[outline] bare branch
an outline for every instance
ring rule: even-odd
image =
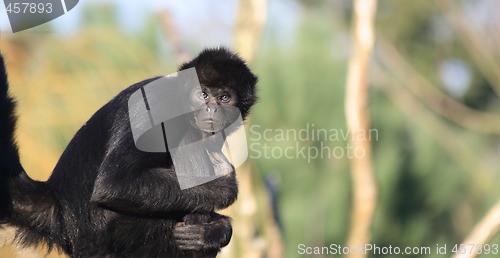
[[[436,142],[441,145],[451,158],[457,162],[464,170],[469,171],[493,172],[490,167],[478,161],[476,156],[464,142],[455,140],[461,137],[442,120],[437,117],[435,113],[425,107],[423,103],[419,101],[416,97],[406,90],[396,81],[392,80],[391,76],[381,69],[375,69],[374,85],[384,93],[409,119],[422,128],[433,137]]]
[[[274,219],[269,198],[266,194],[266,190],[260,177],[255,175],[255,166],[249,162],[238,168],[237,177],[239,184],[239,192],[238,201],[223,212],[232,217],[235,230],[231,241],[228,246],[223,249],[219,256],[222,258],[227,257],[258,258],[263,257],[274,257],[279,258],[284,257],[284,248],[283,241],[280,230]],[[256,53],[267,16],[267,0],[240,0],[238,10],[234,34],[234,49],[249,63],[251,63]]]
[[[242,56],[247,62],[251,62],[255,54],[260,41],[262,32],[267,18],[267,0],[240,0],[239,5],[234,37],[234,43],[235,47]]]
[[[482,245],[486,244],[490,240],[499,232],[500,228],[500,201],[498,201],[488,212],[484,218],[477,224],[468,237],[464,240],[463,244],[467,247],[469,244],[478,245]],[[472,251],[474,252],[467,252],[464,254],[460,254],[458,253],[453,256],[453,258],[473,258],[478,257],[479,253]]]
[[[173,47],[176,58],[176,63],[181,64],[189,60],[189,56],[185,50],[181,42],[180,36],[169,11],[164,8],[159,14],[161,19],[164,32],[167,40]]]
[[[500,135],[500,115],[493,113],[477,111],[462,104],[441,91],[438,87],[434,85],[414,68],[401,54],[394,46],[387,41],[379,38],[378,40],[377,49],[383,57],[378,61],[382,64],[400,81],[402,86],[406,87],[408,90],[436,112],[450,120],[467,129],[483,133]]]
[[[353,186],[353,205],[351,225],[348,241],[348,246],[358,246],[368,244],[371,238],[371,224],[376,205],[377,193],[372,162],[371,147],[370,138],[368,134],[369,130],[368,101],[368,69],[374,42],[374,30],[373,26],[376,9],[377,0],[356,0],[354,4],[354,26],[353,30],[354,42],[354,51],[349,62],[349,68],[346,87],[346,98],[345,98],[347,126],[349,131],[363,134],[367,137],[354,137],[350,139],[353,149],[360,149],[364,150],[364,155],[351,159]],[[347,255],[353,258],[366,257],[366,254],[359,253]]]
[[[500,63],[495,59],[495,55],[492,55],[495,51],[490,50],[488,44],[483,41],[486,35],[482,34],[475,29],[471,28],[470,24],[464,17],[455,1],[445,0],[443,1],[435,1],[440,5],[443,12],[462,40],[462,42],[477,66],[492,85],[493,90],[496,92],[497,96],[500,96]]]

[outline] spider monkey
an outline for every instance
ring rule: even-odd
[[[153,153],[141,151],[135,146],[129,118],[128,101],[131,94],[161,77],[153,77],[129,86],[101,108],[79,129],[62,154],[50,178],[44,182],[32,180],[22,167],[14,137],[16,121],[14,100],[8,93],[8,81],[3,58],[0,54],[0,225],[15,226],[17,242],[23,246],[35,245],[43,241],[51,248],[56,248],[72,257],[215,257],[220,249],[229,243],[232,233],[230,218],[219,214],[215,210],[226,208],[236,200],[238,189],[233,166],[228,174],[198,186],[181,190],[178,183],[172,158],[168,153]],[[238,55],[224,48],[204,49],[195,59],[180,65],[179,71],[194,67],[202,89],[192,95],[208,107],[197,113],[193,126],[198,128],[202,137],[207,137],[225,128],[230,121],[227,116],[233,116],[225,110],[229,107],[236,107],[244,120],[257,99],[256,94],[257,78]]]

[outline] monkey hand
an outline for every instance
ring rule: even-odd
[[[231,218],[213,212],[209,214],[189,214],[184,217],[184,221],[176,224],[173,230],[173,236],[178,248],[183,251],[206,251],[215,250],[217,251],[228,244],[232,235]]]

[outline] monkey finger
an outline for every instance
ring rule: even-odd
[[[187,251],[196,251],[203,250],[205,245],[201,240],[194,241],[192,240],[182,240],[180,241],[176,241],[177,246],[180,250]]]

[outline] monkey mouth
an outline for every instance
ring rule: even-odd
[[[208,118],[206,119],[205,119],[197,121],[197,125],[201,128],[208,127],[214,127],[217,122],[212,119]]]
[[[203,131],[212,133],[220,131],[221,125],[216,121],[212,119],[204,119],[200,121],[197,121],[197,127]]]

